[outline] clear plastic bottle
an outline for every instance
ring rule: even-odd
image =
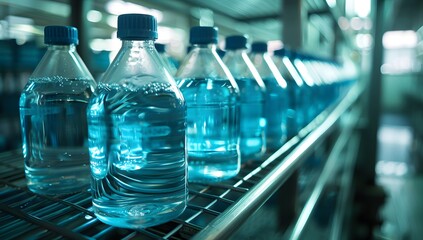
[[[315,56],[307,55],[306,58],[303,58],[303,62],[306,68],[312,77],[314,82],[313,96],[315,108],[316,110],[315,114],[316,116],[321,113],[324,109],[324,97],[330,94],[328,92],[324,90],[324,81],[323,81],[321,76],[313,64],[313,61],[316,61],[317,59]]]
[[[285,142],[287,138],[287,122],[288,98],[286,90],[287,84],[268,53],[267,52],[267,42],[254,42],[251,49],[250,58],[257,69],[266,86],[265,110],[266,126],[266,144],[268,151],[273,152],[280,148]]]
[[[305,121],[304,111],[307,106],[304,106],[304,101],[307,96],[304,95],[304,84],[301,78],[290,59],[291,51],[284,48],[274,51],[274,61],[280,72],[284,78],[287,82],[288,103],[287,120],[287,132],[288,138],[295,136],[301,129],[304,125]]]
[[[187,190],[185,142],[186,110],[185,101],[174,80],[165,68],[154,46],[154,41],[157,37],[157,22],[153,16],[140,14],[127,14],[118,16],[118,30],[117,35],[122,41],[122,47],[102,78],[89,104],[87,112],[88,119],[90,161],[91,165],[93,208],[95,214],[100,221],[118,227],[138,229],[164,223],[176,217],[183,212],[186,206]]]
[[[78,43],[78,33],[76,28],[68,26],[47,26],[44,30],[44,42],[48,45],[48,49],[29,79],[21,95],[19,102],[23,143],[23,152],[28,189],[36,193],[50,195],[65,194],[88,189],[90,181],[89,168],[89,159],[87,137],[86,109],[88,101],[91,96],[96,84],[92,76],[79,56],[75,47]]]
[[[218,30],[214,27],[201,27],[197,26],[190,29],[190,43],[194,46],[184,60],[176,75],[179,87],[184,95],[187,105],[187,125],[188,171],[189,181],[196,182],[215,182],[234,177],[240,171],[239,132],[239,89],[233,77],[216,52],[216,45],[218,41]]]
[[[265,85],[258,72],[249,58],[247,54],[247,36],[238,35],[226,37],[226,53],[223,60],[226,65],[235,79],[240,90],[240,102],[240,141],[241,161],[243,162],[249,160],[260,160],[264,153],[266,148],[266,144],[265,129],[266,121],[264,117],[264,102],[266,91]]]
[[[315,98],[315,80],[308,70],[303,62],[306,57],[305,55],[297,52],[293,52],[292,57],[292,61],[300,76],[304,83],[303,89],[303,93],[305,97],[304,107],[305,119],[305,125],[311,122],[314,118],[316,114],[317,110],[317,102]]]
[[[161,58],[163,60],[163,64],[167,69],[172,76],[174,76],[177,70],[177,68],[175,64],[172,60],[170,56],[166,53],[166,45],[164,44],[159,43],[155,43],[155,47]]]

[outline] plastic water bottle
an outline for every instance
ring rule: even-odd
[[[331,70],[329,69],[321,68],[319,65],[322,59],[315,56],[309,56],[303,60],[303,62],[314,80],[314,85],[315,85],[313,94],[315,94],[315,100],[316,104],[317,114],[320,114],[328,105],[329,101],[328,101],[331,97],[330,89],[327,88],[328,85],[326,81],[325,74],[329,72],[336,71],[336,69]]]
[[[239,132],[239,89],[233,77],[216,52],[216,45],[218,41],[218,30],[214,27],[201,27],[197,26],[190,29],[190,43],[194,46],[184,60],[176,75],[179,87],[184,95],[187,105],[187,127],[188,171],[189,181],[196,182],[216,182],[236,176],[240,169]]]
[[[155,43],[155,47],[160,56],[163,61],[163,64],[167,69],[172,76],[174,76],[177,70],[177,68],[175,64],[170,57],[166,52],[166,45],[164,44],[159,43]]]
[[[76,51],[75,47],[78,43],[78,33],[76,28],[68,26],[47,26],[44,30],[44,42],[48,45],[48,49],[32,74],[21,95],[19,103],[23,141],[23,155],[28,188],[35,193],[50,195],[65,194],[88,189],[90,181],[86,115],[87,104],[96,84],[88,70]]]
[[[178,89],[175,81],[163,66],[153,42],[157,37],[157,22],[153,16],[140,14],[126,14],[118,16],[118,26],[117,35],[122,41],[122,47],[102,78],[88,106],[89,147],[92,181],[93,210],[98,219],[103,222],[117,227],[139,229],[167,222],[182,213],[186,206],[187,190],[185,143],[186,107],[182,94]]]
[[[315,98],[315,80],[308,70],[303,61],[306,57],[305,55],[297,52],[292,52],[292,61],[300,76],[304,83],[303,88],[303,95],[305,96],[304,101],[304,106],[307,106],[304,108],[305,120],[305,126],[312,121],[316,115],[317,109],[317,102]]]
[[[266,88],[265,105],[264,112],[267,124],[266,127],[266,143],[268,151],[273,152],[280,148],[285,142],[287,138],[287,114],[288,98],[286,90],[287,84],[268,53],[267,52],[267,42],[254,42],[251,49],[250,58],[257,69],[265,84]]]
[[[287,83],[288,102],[287,121],[287,134],[289,139],[294,136],[304,127],[305,121],[305,115],[304,111],[309,106],[305,106],[304,103],[306,97],[308,97],[304,95],[304,85],[303,81],[294,66],[290,59],[291,55],[291,51],[285,48],[274,51],[274,61],[280,72],[286,81]]]
[[[224,62],[237,82],[240,92],[241,97],[240,98],[241,103],[240,108],[240,141],[241,161],[254,160],[260,160],[264,153],[266,148],[266,144],[265,129],[266,121],[264,117],[264,101],[266,90],[264,83],[259,74],[247,54],[247,37],[238,35],[234,36],[230,36],[226,38],[226,54],[223,59]]]

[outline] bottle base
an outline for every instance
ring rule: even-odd
[[[105,204],[98,204],[97,201],[93,201],[93,209],[96,216],[103,223],[113,226],[122,228],[137,229],[141,229],[161,224],[169,221],[177,217],[185,210],[186,206],[185,202],[180,202],[164,205],[162,204],[146,203],[128,206],[123,204],[121,205],[105,206]]]
[[[90,182],[89,167],[77,167],[66,169],[55,169],[51,168],[45,169],[37,169],[25,167],[25,173],[27,181],[27,185],[29,190],[35,193],[43,195],[60,195],[69,194],[82,191],[87,191],[90,186]]]
[[[194,183],[201,183],[220,182],[229,179],[236,176],[238,174],[239,170],[228,171],[224,171],[214,170],[206,167],[198,168],[194,168],[196,167],[192,168],[189,168],[188,175],[188,181]]]
[[[251,139],[244,139],[246,140],[241,139],[240,147],[241,157],[241,163],[245,163],[251,161],[261,161],[266,149],[263,142],[264,142],[262,138],[257,138],[253,139],[249,138]]]
[[[188,181],[191,182],[205,183],[210,182],[218,182],[229,179],[235,176],[239,173],[240,167],[240,159],[237,151],[235,149],[234,151],[224,152],[188,152]]]

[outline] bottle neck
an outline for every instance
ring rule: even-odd
[[[268,54],[267,52],[251,52],[252,55],[259,56],[264,56]]]
[[[154,48],[154,40],[122,40],[122,48],[142,48],[149,47],[153,46]]]
[[[207,48],[211,50],[214,50],[214,52],[217,48],[217,44],[215,43],[211,43],[207,44],[193,44],[193,48]]]
[[[230,54],[237,55],[241,55],[247,52],[247,49],[243,48],[241,49],[235,49],[227,50],[227,54],[232,53]]]
[[[74,44],[71,44],[67,45],[48,45],[48,49],[50,50],[61,51],[68,51],[75,52],[76,50],[76,45]]]

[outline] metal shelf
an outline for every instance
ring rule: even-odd
[[[25,188],[25,179],[21,152],[17,150],[0,154],[0,239],[32,238],[103,239],[212,239],[221,239],[229,236],[253,213],[264,204],[301,164],[306,157],[313,152],[314,147],[323,142],[325,138],[335,127],[342,114],[352,106],[361,94],[361,88],[356,85],[349,92],[337,105],[323,112],[296,136],[288,141],[282,148],[269,156],[262,163],[252,163],[244,164],[239,174],[234,178],[220,183],[204,185],[200,184],[189,184],[189,200],[187,208],[181,216],[174,220],[161,225],[136,231],[109,226],[97,220],[91,210],[91,194],[87,191],[61,197],[50,197],[34,194]]]

